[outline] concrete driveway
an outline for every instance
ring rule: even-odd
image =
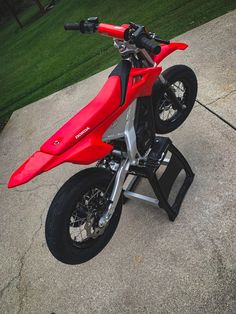
[[[189,43],[190,47],[187,51],[174,53],[164,64],[165,67],[181,63],[189,65],[196,71],[199,81],[198,100],[193,111],[185,124],[169,136],[183,153],[190,163],[196,175],[195,179],[183,203],[180,214],[174,223],[169,222],[164,211],[132,201],[124,206],[121,220],[114,237],[102,253],[87,263],[77,266],[68,266],[60,263],[54,259],[47,249],[44,236],[44,226],[46,214],[53,196],[66,179],[80,170],[79,166],[66,164],[40,176],[27,184],[12,190],[7,189],[6,184],[12,171],[37,149],[44,140],[64,122],[88,102],[96,94],[108,75],[109,69],[15,112],[0,136],[0,279],[0,313],[60,314],[85,313],[175,313],[183,314],[216,313],[236,313],[236,167],[235,163],[236,155],[236,85],[235,50],[236,10],[180,36],[176,39]],[[145,193],[150,189],[144,181],[139,188]]]

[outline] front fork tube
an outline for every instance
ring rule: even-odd
[[[100,228],[104,227],[108,222],[112,216],[114,212],[120,197],[125,180],[129,169],[130,163],[129,159],[128,158],[124,160],[121,163],[119,170],[117,171],[113,189],[110,198],[110,204],[107,211],[104,214],[100,219],[98,224]]]
[[[185,109],[184,106],[186,105],[182,105],[177,98],[174,91],[173,91],[171,86],[169,86],[169,84],[167,80],[162,76],[164,75],[160,75],[159,78],[161,82],[165,89],[165,94],[166,92],[167,96],[172,104],[173,109],[181,110]]]

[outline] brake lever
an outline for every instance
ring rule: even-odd
[[[140,25],[137,24],[133,22],[129,22],[129,24],[131,27],[132,28],[135,30],[137,30]]]
[[[165,44],[170,44],[170,40],[161,39],[159,36],[155,35],[153,38],[154,40],[160,43]]]
[[[168,44],[170,44],[170,40],[161,39],[157,34],[150,32],[148,32],[148,35],[150,39],[153,39],[159,43]]]

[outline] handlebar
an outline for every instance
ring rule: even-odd
[[[145,27],[135,24],[131,22],[128,24],[124,24],[120,26],[110,25],[112,24],[99,23],[97,17],[91,17],[86,20],[82,20],[78,23],[68,23],[64,25],[64,30],[78,30],[84,33],[93,33],[97,31],[102,34],[111,37],[116,38],[120,40],[129,41],[134,44],[139,48],[144,48],[150,52],[157,54],[159,53],[161,49],[159,45],[151,40],[154,40],[160,43],[168,44],[171,43],[167,40],[163,40],[153,33],[146,31]]]

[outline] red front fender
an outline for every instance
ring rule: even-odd
[[[62,154],[60,155],[54,155],[46,153],[41,151],[37,151],[24,162],[12,175],[8,183],[8,188],[12,188],[22,184],[26,183],[36,176],[57,166],[65,162],[69,162],[79,164],[90,164],[100,159],[106,155],[112,150],[112,146],[101,141],[97,136],[96,132],[83,139],[74,146]]]
[[[188,46],[187,44],[178,42],[173,42],[169,44],[163,44],[159,46],[161,46],[161,50],[159,54],[155,55],[153,58],[154,61],[158,64],[165,58],[170,54],[176,50],[185,50]]]

